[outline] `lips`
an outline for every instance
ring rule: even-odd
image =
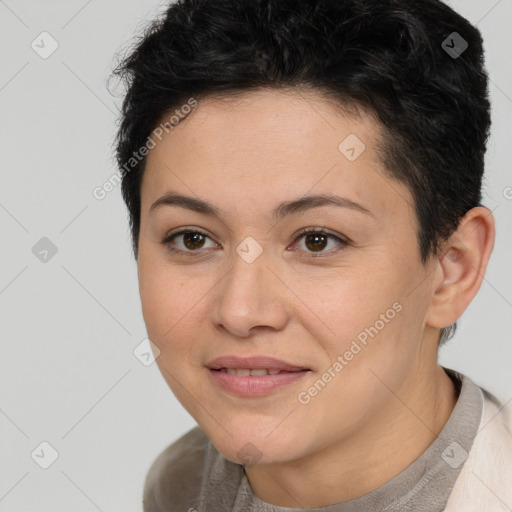
[[[308,370],[310,369],[308,368],[295,365],[267,356],[237,357],[239,356],[224,356],[213,360],[206,365],[210,370],[248,370],[262,370],[282,372],[292,372]]]
[[[256,397],[266,395],[282,387],[298,380],[311,371],[311,369],[266,356],[243,357],[233,356],[224,356],[211,361],[206,365],[213,382],[222,389],[236,395],[246,397]]]
[[[235,369],[229,368],[222,368],[217,371],[228,373],[232,375],[247,376],[256,376],[273,375],[278,374],[282,371],[278,369],[259,369],[239,368]]]

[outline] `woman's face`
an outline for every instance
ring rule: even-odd
[[[189,116],[165,135],[149,153],[141,190],[141,220],[138,267],[142,307],[149,338],[161,350],[156,362],[172,391],[221,453],[233,462],[283,462],[305,457],[362,431],[397,402],[390,390],[407,397],[436,363],[435,330],[425,321],[434,289],[431,269],[420,262],[412,195],[406,187],[385,174],[375,148],[379,127],[372,117],[343,115],[318,96],[257,90],[237,99],[203,100]],[[337,204],[307,197],[337,198]],[[178,195],[191,200],[175,200]]]

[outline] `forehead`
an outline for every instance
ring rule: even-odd
[[[391,179],[382,165],[378,151],[380,128],[374,117],[364,111],[346,110],[329,99],[307,91],[290,91],[256,90],[232,97],[209,98],[199,101],[197,107],[183,120],[163,137],[148,154],[142,188],[143,210],[148,210],[150,204],[169,189],[206,198],[211,202],[233,207],[231,212],[236,213],[244,206],[264,207],[311,193],[338,193],[355,201],[367,204],[378,214],[384,211],[391,213],[400,207],[408,209],[412,203],[411,195],[405,186]]]
[[[210,156],[220,165],[234,160],[239,155],[247,159],[258,158],[258,162],[267,163],[298,160],[305,156],[320,159],[322,155],[314,149],[320,146],[336,159],[340,156],[339,143],[349,134],[349,130],[357,131],[359,137],[371,151],[378,141],[379,125],[371,115],[363,110],[352,107],[342,108],[339,103],[317,93],[296,88],[283,90],[259,89],[226,97],[208,97],[199,101],[198,106],[171,132],[176,143],[174,148],[182,161],[193,142],[203,158]],[[158,148],[151,152],[148,161],[159,152]],[[266,165],[261,171],[267,170]]]

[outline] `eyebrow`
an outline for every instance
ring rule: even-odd
[[[272,219],[277,221],[289,215],[301,213],[310,209],[325,206],[334,206],[348,208],[374,217],[373,213],[363,206],[349,199],[332,194],[315,195],[305,196],[298,199],[284,202],[278,205],[272,212]],[[213,205],[203,200],[178,194],[170,193],[161,197],[154,202],[149,209],[149,213],[163,206],[175,206],[191,210],[204,215],[221,217],[223,212]]]

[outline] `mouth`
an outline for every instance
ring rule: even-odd
[[[263,396],[271,393],[282,387],[300,379],[309,373],[311,369],[266,356],[259,356],[244,358],[233,356],[225,356],[209,362],[206,366],[215,384],[224,390],[239,396]]]
[[[271,374],[282,372],[289,372],[309,370],[309,368],[294,364],[268,356],[239,357],[239,356],[230,355],[220,357],[213,360],[205,365],[212,370],[233,370],[245,372],[246,370],[251,371],[265,370]],[[239,375],[248,376],[247,372]]]
[[[274,375],[279,374],[285,372],[283,370],[275,369],[269,369],[265,368],[263,369],[233,368],[221,368],[217,370],[213,369],[211,370],[218,371],[229,374],[233,375],[246,376],[255,376]]]

